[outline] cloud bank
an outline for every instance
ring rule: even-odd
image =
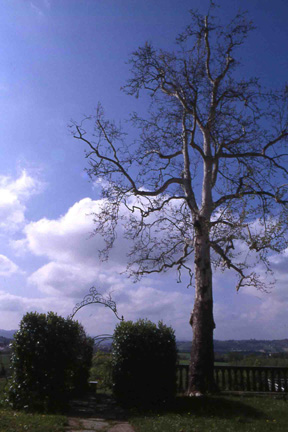
[[[14,181],[6,179],[1,185],[15,195],[17,201],[23,206],[22,214],[23,238],[14,242],[14,249],[22,252],[22,256],[40,259],[43,263],[24,278],[29,295],[12,295],[2,290],[0,294],[1,312],[0,327],[8,316],[11,323],[21,319],[24,312],[31,310],[46,312],[51,309],[64,316],[71,314],[74,306],[87,294],[91,286],[95,286],[103,295],[110,293],[116,302],[119,313],[126,319],[148,318],[156,322],[161,319],[175,329],[177,337],[181,339],[191,339],[189,319],[193,304],[194,293],[192,289],[187,290],[185,283],[176,284],[177,274],[172,271],[165,274],[150,276],[135,284],[124,274],[129,244],[123,237],[121,228],[117,231],[118,236],[108,262],[100,262],[98,252],[104,245],[102,237],[90,235],[93,231],[93,213],[98,210],[101,200],[81,199],[70,207],[65,214],[55,219],[43,218],[35,222],[25,222],[24,212],[27,200],[37,189],[33,180],[27,173]],[[288,261],[287,251],[283,254],[272,258],[277,284],[271,294],[260,293],[251,288],[244,288],[237,294],[235,290],[235,279],[231,271],[224,274],[216,273],[214,278],[215,298],[215,314],[216,328],[215,337],[219,339],[240,339],[252,337],[263,338],[286,338],[288,324],[286,311],[288,307],[288,294],[286,286],[286,272]],[[99,305],[91,305],[80,310],[76,316],[84,325],[90,334],[112,333],[117,320],[111,312]],[[14,278],[22,272],[14,260],[3,254],[0,258],[0,276]]]

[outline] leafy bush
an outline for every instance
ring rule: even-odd
[[[11,377],[8,389],[8,399],[13,408],[20,409],[25,408],[30,410],[47,411],[58,411],[64,408],[72,395],[83,391],[87,388],[93,350],[93,340],[87,337],[83,328],[78,322],[58,316],[51,311],[47,314],[27,313],[22,319],[19,330],[14,336],[14,340],[12,344],[11,371]]]
[[[90,379],[98,381],[97,389],[101,390],[112,390],[112,357],[111,353],[104,351],[99,350],[93,357],[91,370],[90,371]]]
[[[114,340],[112,346],[112,366],[113,390],[117,400],[123,404],[139,406],[162,403],[171,399],[175,396],[176,388],[176,374],[177,354],[176,341],[173,329],[166,326],[161,322],[157,325],[147,320],[139,320],[136,322],[128,321],[118,324],[114,333]]]

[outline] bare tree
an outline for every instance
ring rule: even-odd
[[[191,23],[177,39],[175,51],[156,50],[149,42],[133,53],[131,59],[131,77],[124,88],[127,94],[138,96],[143,89],[152,97],[146,119],[132,113],[130,120],[136,131],[130,141],[122,126],[105,119],[102,107],[98,106],[96,114],[74,124],[74,137],[87,144],[87,155],[90,165],[88,170],[92,179],[105,179],[102,207],[95,216],[96,232],[102,234],[107,242],[102,254],[106,257],[116,237],[116,224],[123,222],[127,237],[134,241],[128,259],[128,272],[137,277],[155,272],[159,273],[175,267],[180,273],[187,270],[195,287],[194,307],[190,318],[193,334],[189,387],[189,395],[213,389],[213,332],[214,328],[212,286],[212,268],[231,269],[238,275],[237,291],[242,286],[253,286],[257,289],[265,289],[265,278],[261,272],[257,274],[255,260],[269,273],[271,269],[268,256],[287,247],[287,184],[288,164],[287,139],[288,135],[287,90],[272,92],[262,88],[257,79],[241,77],[237,54],[253,27],[245,13],[238,13],[232,21],[225,25],[212,16],[213,6],[207,16],[191,11]],[[124,217],[121,205],[128,209]],[[253,258],[253,268],[249,270]]]

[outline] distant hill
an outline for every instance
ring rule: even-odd
[[[14,335],[14,333],[18,330],[6,330],[0,329],[0,336],[4,337],[5,338],[12,339]]]
[[[248,340],[228,340],[226,341],[214,340],[214,351],[217,353],[239,352],[246,353],[262,352],[265,353],[279,353],[288,352],[288,339],[276,340],[262,340],[250,339]],[[9,345],[9,344],[13,338],[14,334],[17,330],[4,330],[0,329],[0,343]],[[177,347],[179,352],[191,352],[191,342],[187,341],[177,341]],[[101,344],[101,349],[110,351],[111,347],[111,343]]]
[[[218,353],[236,352],[251,353],[256,352],[271,353],[275,353],[288,352],[288,339],[278,340],[259,340],[251,339],[249,340],[232,340],[224,341],[214,340],[214,351]],[[178,352],[191,352],[191,342],[183,341],[177,342]]]
[[[222,354],[232,352],[240,352],[244,354],[257,353],[283,353],[288,352],[288,339],[278,340],[259,340],[252,339],[248,340],[230,340],[224,341],[214,340],[214,349],[215,353]],[[177,341],[177,347],[179,352],[184,352],[191,353],[191,342],[187,341]],[[100,349],[104,351],[111,351],[111,342],[107,342],[100,345]]]
[[[13,339],[6,338],[2,336],[0,336],[0,350],[6,349],[10,344],[12,340]]]

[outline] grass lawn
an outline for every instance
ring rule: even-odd
[[[51,415],[29,414],[21,412],[5,409],[0,409],[0,432],[63,432],[65,424],[67,425],[66,421],[66,417],[62,416]]]
[[[214,396],[201,399],[182,398],[178,398],[173,408],[162,412],[152,412],[146,413],[138,412],[131,416],[131,423],[137,432],[264,432],[268,431],[283,432],[288,430],[288,401],[271,397],[266,397]]]
[[[259,397],[235,396],[212,396],[204,398],[194,398],[178,397],[172,407],[156,411],[131,411],[129,421],[134,427],[136,432],[265,432],[269,431],[280,432],[288,431],[288,401],[284,398],[280,399],[272,396]],[[2,408],[0,404],[0,432],[64,432],[67,421],[66,416],[31,414]],[[4,384],[4,380],[0,380],[0,393]]]
[[[51,415],[31,414],[19,411],[15,411],[10,409],[1,407],[1,401],[0,404],[0,432],[64,432],[64,428],[67,423],[67,419],[65,416],[55,415]],[[3,396],[3,391],[5,386],[6,380],[4,379],[0,379],[0,400]]]

